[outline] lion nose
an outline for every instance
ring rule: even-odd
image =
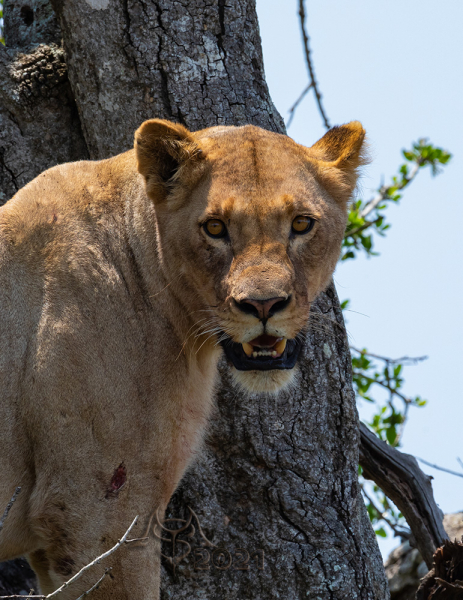
[[[285,309],[289,304],[291,300],[291,294],[287,297],[278,297],[262,300],[247,298],[238,302],[235,299],[235,303],[238,309],[247,314],[250,314],[262,320],[267,320],[276,313]]]

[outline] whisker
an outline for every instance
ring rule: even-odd
[[[206,342],[214,336],[214,333],[212,334],[206,338],[196,352],[195,355],[196,356],[199,352]]]
[[[183,274],[181,273],[180,273],[175,277],[163,288],[158,292],[154,294],[149,296],[150,299],[155,297],[162,293],[164,291],[177,279]]]
[[[213,323],[215,319],[209,319],[206,317],[204,317],[198,321],[197,321],[191,326],[187,332],[186,337],[183,343],[179,353],[176,359],[176,361],[178,360],[190,338],[194,336],[196,341],[198,332],[200,331],[202,327],[206,327]],[[192,331],[195,327],[196,329]],[[205,321],[205,323],[202,322]],[[194,348],[194,343],[193,346]]]

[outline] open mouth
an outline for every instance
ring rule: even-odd
[[[278,338],[264,334],[246,343],[236,343],[230,338],[222,339],[221,343],[227,357],[232,363],[237,370],[257,370],[290,369],[294,367],[299,355],[301,348],[301,343],[295,339]]]

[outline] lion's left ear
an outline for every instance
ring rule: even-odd
[[[308,150],[311,161],[316,168],[319,180],[339,204],[345,205],[351,197],[357,183],[359,167],[368,163],[368,159],[365,146],[365,131],[362,125],[356,120],[345,125],[334,127],[328,131],[325,135]]]
[[[181,176],[182,172],[187,165],[203,160],[203,155],[192,133],[182,125],[159,119],[153,119],[144,122],[135,133],[135,149],[138,170],[146,180],[146,190],[149,197],[156,201],[165,198],[172,187]]]

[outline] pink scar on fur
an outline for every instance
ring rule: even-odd
[[[118,491],[123,487],[126,482],[127,478],[126,469],[122,462],[115,470],[110,482],[110,484],[106,494],[105,498],[108,498],[112,496],[117,496]]]

